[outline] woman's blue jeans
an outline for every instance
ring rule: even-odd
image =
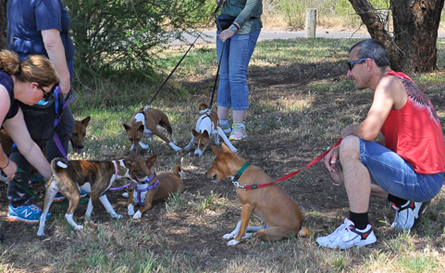
[[[245,110],[249,108],[249,91],[247,81],[247,69],[261,30],[261,29],[249,34],[236,34],[224,43],[217,36],[217,51],[218,63],[221,58],[220,73],[220,77],[218,91],[218,100],[217,105],[229,108],[233,110]],[[218,36],[221,31],[217,31]]]

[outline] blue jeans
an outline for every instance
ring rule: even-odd
[[[407,200],[418,202],[422,202],[429,201],[439,193],[444,182],[444,172],[435,174],[424,174],[416,173],[411,165],[394,152],[377,143],[360,139],[360,159],[362,163],[369,171],[371,178],[371,182],[378,185],[384,190],[394,196]]]
[[[246,75],[248,66],[260,33],[261,29],[258,30],[250,34],[236,34],[225,42],[225,45],[217,36],[217,51],[218,63],[221,58],[220,73],[220,77],[218,91],[218,106],[232,108],[232,110],[245,110],[249,108],[249,92]],[[223,52],[223,56],[221,57],[221,52]],[[219,30],[216,34],[220,34]]]

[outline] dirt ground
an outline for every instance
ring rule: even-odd
[[[217,210],[195,218],[184,213],[167,214],[165,205],[157,204],[140,219],[132,222],[158,238],[162,238],[162,244],[154,243],[156,239],[146,242],[147,246],[156,253],[164,253],[166,249],[187,252],[205,247],[216,261],[240,255],[254,256],[257,251],[247,243],[243,243],[236,247],[227,247],[223,235],[233,229],[240,218],[241,210],[236,206],[221,213]],[[239,155],[255,165],[259,166],[275,179],[305,166],[338,140],[340,129],[337,134],[318,134],[282,135],[252,130],[248,138],[234,144],[239,150]],[[344,189],[333,184],[322,163],[318,163],[294,177],[279,183],[298,204],[304,215],[304,224],[310,228],[313,238],[326,234],[348,214],[348,202]],[[301,92],[304,86],[311,81],[324,80],[333,82],[347,80],[344,75],[345,67],[332,63],[319,65],[310,75],[302,73],[312,68],[297,66],[286,68],[278,77],[265,68],[252,67],[249,71],[248,77],[252,92],[252,109],[250,115],[261,115],[260,107],[254,107],[262,100],[279,101],[281,97]],[[338,113],[341,108],[354,105],[354,111],[363,117],[372,98],[371,91],[349,92],[328,92],[321,94],[315,94],[313,104],[318,106],[316,110],[288,115],[276,113],[277,120],[286,119],[287,126],[309,123],[323,116],[328,117],[334,113]],[[234,204],[239,204],[234,187],[228,179],[214,184],[204,175],[212,162],[208,160],[192,159],[193,166],[184,170],[185,199],[195,198],[198,192],[201,196],[213,195],[222,197],[226,196]],[[49,241],[36,235],[38,226],[9,222],[6,218],[8,203],[5,183],[0,183],[0,210],[1,230],[5,237],[3,244],[9,246],[26,242],[42,243],[56,251],[65,247],[69,242],[62,240],[54,242],[55,239]],[[377,234],[388,231],[388,226],[384,221],[392,222],[395,213],[387,201],[372,198],[369,217],[374,223]],[[123,221],[130,221],[130,217],[126,215],[125,200],[121,195],[123,191],[113,191],[106,194],[118,213],[124,215]],[[115,220],[111,219],[101,204],[97,204],[93,212],[93,219],[97,224],[112,225]],[[83,220],[86,207],[86,203],[80,204],[75,214],[79,222]],[[43,196],[43,186],[34,182],[30,187],[38,196]],[[52,236],[51,221],[47,221],[47,235]],[[208,150],[203,158],[212,159],[214,154]],[[65,206],[58,210],[59,218],[64,215]],[[435,105],[443,103],[438,96],[432,103]],[[189,153],[183,156],[193,157]],[[37,202],[40,207],[43,202]],[[206,81],[211,84],[212,79]],[[187,143],[180,143],[183,147]],[[205,263],[212,261],[201,261]]]

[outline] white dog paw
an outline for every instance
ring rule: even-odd
[[[83,226],[79,225],[76,225],[74,228],[74,230],[79,230],[83,229]]]
[[[140,219],[142,214],[140,213],[142,212],[138,211],[134,214],[133,219]]]
[[[123,194],[122,192],[122,197],[127,198],[129,198],[129,196],[128,192],[124,192]]]
[[[236,245],[240,243],[239,241],[232,239],[234,240],[230,240],[227,244],[227,246],[231,246]]]
[[[37,233],[37,236],[43,236],[46,234],[42,231],[41,233],[40,229]]]
[[[222,238],[227,240],[235,238],[237,234],[228,233],[230,234],[226,234],[223,236],[224,237]]]
[[[243,239],[247,239],[251,238],[254,233],[253,233],[249,232],[251,233],[247,233],[241,238]]]
[[[129,209],[127,214],[130,216],[134,215],[135,213],[133,209],[129,210],[131,209]]]
[[[118,219],[124,218],[123,217],[123,216],[119,214],[115,214],[115,215],[111,217]]]

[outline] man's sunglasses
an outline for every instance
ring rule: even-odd
[[[349,61],[347,62],[349,70],[352,71],[353,68],[355,64],[360,64],[366,61],[368,58],[364,58],[357,60],[353,61]],[[370,58],[369,59],[373,60],[374,59]]]

